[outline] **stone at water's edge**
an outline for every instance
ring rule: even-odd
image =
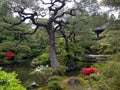
[[[80,81],[80,79],[76,77],[72,77],[66,80],[65,82],[67,83],[68,85],[71,85],[71,88],[65,90],[93,90],[91,88],[88,88],[83,86],[76,86],[76,85],[80,84],[81,81]],[[75,85],[75,86],[74,86]]]
[[[75,77],[72,77],[68,79],[67,83],[70,85],[75,85],[80,83],[80,80],[79,79]]]

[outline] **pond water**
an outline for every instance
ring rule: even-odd
[[[13,65],[3,66],[3,70],[5,70],[7,72],[13,72],[13,71],[17,73],[18,74],[17,78],[21,81],[22,85],[24,85],[26,87],[30,87],[31,83],[34,82],[35,82],[40,85],[41,84],[40,81],[41,80],[39,76],[32,74],[30,73],[35,69],[30,66],[30,61],[24,61],[26,62],[16,63]]]
[[[13,71],[17,73],[18,74],[17,78],[21,81],[22,85],[24,85],[26,87],[31,87],[29,86],[33,83],[31,82],[35,82],[40,86],[44,85],[43,84],[42,82],[43,82],[40,76],[35,74],[30,74],[33,72],[34,68],[31,67],[30,64],[31,61],[24,61],[10,65],[3,66],[3,70],[5,70],[7,72],[13,72]],[[78,73],[79,75],[80,70],[74,70],[70,72],[67,72],[66,74],[67,76],[71,76],[75,75],[75,77]],[[80,68],[89,66],[93,63],[89,62],[81,62],[80,64]]]

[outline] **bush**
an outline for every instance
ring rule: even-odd
[[[4,58],[5,57],[5,53],[4,52],[0,52],[0,58]]]
[[[43,54],[39,56],[34,59],[33,58],[32,64],[41,65],[45,65],[49,63],[49,57],[48,53],[43,53]]]
[[[58,75],[64,75],[67,69],[67,67],[63,66],[59,66],[58,68],[54,69],[53,73],[57,74]]]
[[[18,60],[22,59],[25,55],[26,54],[19,52],[21,53],[16,54],[16,60]]]
[[[61,77],[57,75],[53,75],[55,76],[51,76],[49,81],[47,85],[48,90],[63,90],[59,83],[59,82],[61,79]]]
[[[107,84],[107,79],[105,77],[102,73],[98,74],[99,73],[93,73],[88,77],[87,77],[89,82],[89,86],[91,86],[91,89],[94,90],[112,90],[114,89],[110,89],[110,87],[108,83]]]
[[[46,66],[40,65],[41,66],[37,66],[32,73],[35,74],[33,73],[45,74],[49,72],[52,72],[54,70],[52,68],[47,65]]]
[[[120,62],[120,52],[118,52],[116,53],[112,55],[111,55],[110,59],[116,61]]]
[[[100,64],[100,67],[98,63],[98,65],[94,65],[98,67],[99,67],[100,71],[98,75],[98,73],[94,73],[89,76],[88,78],[90,85],[91,87],[92,85],[92,90],[119,90],[120,88],[120,77],[119,79],[120,75],[120,72],[119,74],[120,70],[119,67],[120,69],[120,62],[112,61],[108,61],[110,62]]]
[[[46,66],[40,65],[41,66],[37,66],[31,74],[38,76],[41,81],[42,84],[47,83],[49,78],[49,77],[53,75],[53,68],[52,68],[47,65]]]
[[[21,82],[17,79],[16,78],[17,74],[13,72],[11,73],[7,73],[4,71],[0,71],[0,90],[27,90],[19,83]]]
[[[62,90],[62,88],[59,84],[58,81],[50,81],[47,86],[48,90]]]
[[[50,81],[60,81],[61,79],[61,77],[57,75],[53,75],[55,76],[50,77]]]

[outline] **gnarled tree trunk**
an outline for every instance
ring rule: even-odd
[[[56,68],[57,68],[59,64],[56,57],[56,53],[55,42],[55,32],[51,30],[49,30],[49,51],[50,59],[51,67]]]

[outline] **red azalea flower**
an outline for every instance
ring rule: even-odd
[[[91,73],[98,72],[98,69],[96,68],[91,68],[93,67],[89,68],[82,68],[82,73],[86,75],[90,75]]]
[[[6,56],[9,57],[14,57],[14,53],[12,52],[6,52]]]
[[[90,67],[92,74],[94,72],[98,72],[98,69],[96,68],[91,67],[91,69]]]
[[[82,73],[86,75],[89,75],[90,73],[90,72],[89,68],[82,68]]]

